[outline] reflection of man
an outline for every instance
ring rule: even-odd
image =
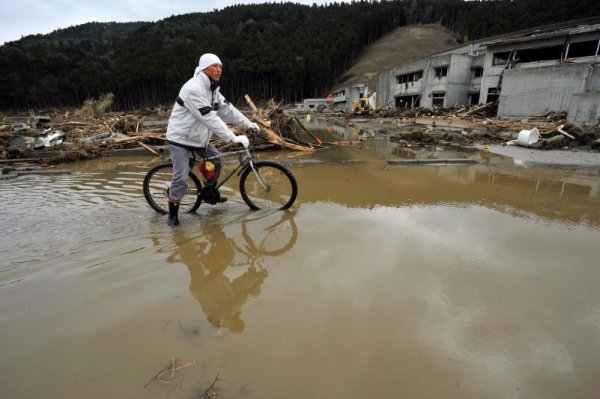
[[[243,332],[244,323],[241,319],[241,307],[252,296],[257,296],[260,292],[260,287],[268,274],[266,269],[258,269],[250,265],[245,272],[240,276],[231,280],[224,275],[225,270],[232,265],[235,257],[235,249],[233,240],[227,237],[219,224],[211,224],[204,229],[206,235],[197,239],[191,239],[181,231],[177,230],[173,231],[173,239],[177,247],[175,253],[168,258],[166,262],[175,262],[177,252],[188,268],[191,276],[190,289],[193,296],[197,299],[211,324],[215,327],[225,328],[235,333]]]

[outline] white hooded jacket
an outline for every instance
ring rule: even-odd
[[[208,144],[213,132],[226,142],[230,142],[235,136],[224,122],[229,122],[245,129],[252,127],[252,122],[233,106],[228,103],[218,89],[212,90],[210,80],[206,74],[197,68],[193,77],[182,86],[177,100],[172,110],[168,123],[166,137],[168,141],[187,146],[205,148]]]

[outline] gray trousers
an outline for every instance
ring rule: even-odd
[[[187,190],[190,170],[189,164],[190,152],[188,149],[176,145],[170,144],[170,154],[173,165],[173,171],[171,185],[169,192],[169,200],[173,202],[180,201],[184,196]],[[219,155],[220,153],[213,144],[209,143],[206,149],[199,149],[195,151],[201,155],[201,156],[208,157]],[[222,167],[222,162],[221,157],[211,160],[215,165],[215,181],[218,177]]]

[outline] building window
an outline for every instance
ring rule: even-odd
[[[472,78],[478,78],[482,77],[483,73],[483,67],[474,67],[471,69],[472,73]]]
[[[494,102],[498,100],[499,98],[500,93],[500,89],[498,88],[488,88],[487,97],[487,102]]]
[[[444,105],[445,96],[445,92],[440,92],[436,93],[432,93],[432,105],[435,106],[443,107]]]
[[[396,107],[402,109],[413,108],[418,107],[419,103],[419,95],[415,95],[411,96],[403,96],[395,97],[395,103]]]
[[[423,71],[421,70],[422,71],[418,71],[403,75],[400,75],[396,76],[397,85],[398,84],[402,84],[406,83],[415,82],[422,78]]]
[[[435,77],[438,78],[444,77],[447,76],[448,67],[446,66],[442,67],[435,68]]]
[[[560,60],[563,52],[563,45],[556,45],[558,46],[553,46],[538,48],[534,48],[518,50],[516,51],[515,58],[517,62],[524,63],[540,61],[555,60]]]
[[[499,52],[493,54],[493,58],[492,65],[496,66],[499,65],[505,65],[508,63],[511,52]]]
[[[569,44],[567,58],[585,57],[594,56],[598,55],[599,40],[596,40],[591,41],[572,43]]]
[[[478,92],[469,92],[468,95],[467,101],[468,105],[472,105],[479,104],[480,98],[480,93]]]

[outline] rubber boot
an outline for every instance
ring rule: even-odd
[[[169,214],[167,222],[168,226],[179,226],[180,224],[178,218],[179,202],[173,202],[169,201]]]

